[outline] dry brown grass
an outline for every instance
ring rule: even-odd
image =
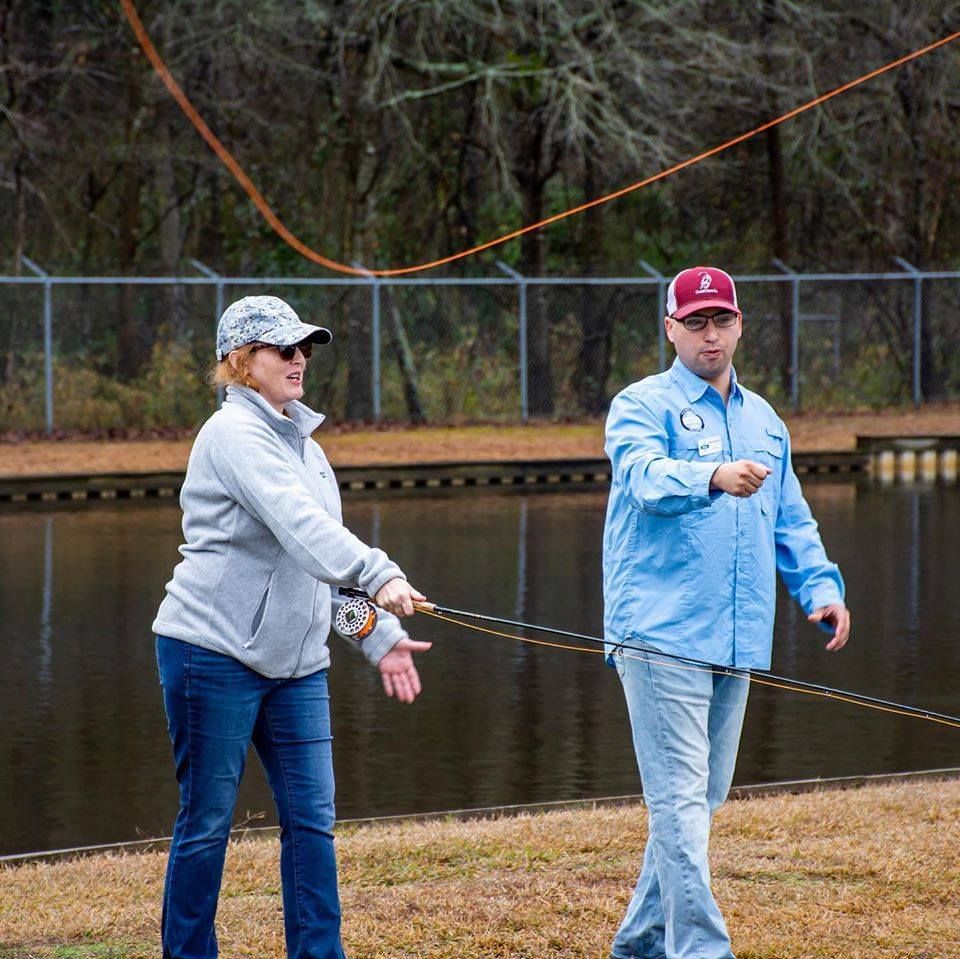
[[[523,426],[418,427],[337,431],[335,427],[322,429],[317,435],[334,467],[439,462],[463,462],[595,458],[603,456],[603,423],[599,420],[585,423],[539,423]],[[0,476],[92,474],[127,472],[184,471],[193,440],[189,439],[113,440],[73,440],[0,442]],[[838,450],[854,448],[857,435],[889,435],[904,436],[928,434],[960,435],[960,405],[956,404],[931,405],[916,411],[902,408],[864,413],[811,413],[787,418],[796,451]]]
[[[575,959],[604,956],[628,898],[646,836],[645,811],[638,806],[585,811],[568,811],[489,821],[378,825],[342,830],[338,840],[345,916],[344,939],[352,959]],[[715,887],[741,959],[952,959],[960,958],[960,781],[885,786],[729,803],[716,818],[713,845]],[[0,870],[0,956],[4,959],[145,959],[156,955],[163,853],[102,856],[57,864],[35,864]],[[222,956],[267,958],[284,956],[275,839],[240,842],[231,847],[219,917]]]

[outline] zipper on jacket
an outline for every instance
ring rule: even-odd
[[[314,581],[314,593],[312,599],[312,607],[311,620],[301,640],[298,656],[295,666],[290,678],[295,678],[299,671],[302,660],[306,642],[313,628],[316,617],[316,597],[319,586],[319,581]],[[323,640],[324,644],[326,644],[326,639]]]

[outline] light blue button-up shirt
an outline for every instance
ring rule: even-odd
[[[604,531],[603,558],[606,639],[609,643],[642,641],[670,654],[744,668],[766,669],[770,666],[776,595],[776,569],[806,613],[844,598],[844,585],[838,567],[828,560],[813,518],[791,464],[789,435],[784,423],[764,399],[739,385],[732,370],[729,402],[725,405],[719,392],[676,360],[670,370],[630,385],[613,400],[607,421],[605,450],[612,464],[612,483]],[[760,462],[773,469],[757,493],[745,499],[709,489],[710,479],[719,464],[742,459]]]

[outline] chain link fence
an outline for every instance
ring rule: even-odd
[[[339,421],[400,422],[522,421],[542,417],[598,417],[623,385],[667,367],[674,356],[661,324],[668,280],[645,264],[646,276],[611,278],[523,278],[503,265],[501,275],[484,278],[320,279],[220,276],[195,263],[201,275],[190,277],[56,277],[24,258],[33,275],[0,279],[0,431],[131,431],[196,426],[214,409],[215,397],[205,381],[213,359],[216,321],[224,306],[243,295],[269,293],[286,299],[305,320],[331,326],[336,339],[312,358],[304,401]],[[790,272],[736,277],[745,332],[735,360],[740,380],[783,410],[860,408],[960,398],[960,272],[918,272],[902,261],[900,272],[879,274],[798,274]]]

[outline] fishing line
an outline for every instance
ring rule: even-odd
[[[391,269],[365,269],[344,264],[326,257],[299,240],[281,221],[235,158],[211,130],[173,77],[151,40],[136,10],[133,0],[120,0],[125,15],[141,47],[163,84],[201,136],[242,187],[263,217],[280,238],[305,258],[336,272],[360,276],[390,277],[421,272],[471,256],[636,191],[750,139],[874,78],[934,51],[960,37],[959,30],[843,84],[767,122],[657,173],[612,192],[454,254],[419,264]]]
[[[414,603],[417,612],[470,630],[543,647],[593,654],[605,655],[605,650],[535,639],[476,625],[462,620],[469,619],[551,634],[619,649],[626,658],[663,667],[739,677],[756,684],[803,694],[816,696],[897,715],[921,719],[960,729],[960,717],[823,685],[778,675],[765,670],[750,670],[717,664],[621,642],[610,642],[599,637],[462,610],[443,607],[433,603]],[[361,597],[369,602],[369,597],[361,590],[341,587],[340,594],[348,596]]]

